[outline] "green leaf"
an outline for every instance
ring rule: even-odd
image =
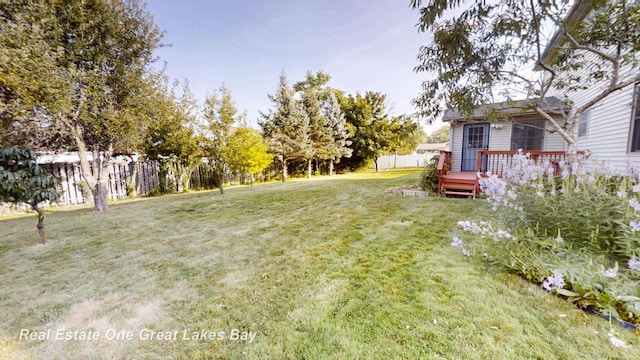
[[[565,289],[556,289],[556,291],[558,294],[570,297],[579,297],[580,295],[579,293],[575,292]]]

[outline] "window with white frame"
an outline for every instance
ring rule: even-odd
[[[581,115],[578,126],[578,136],[581,137],[587,137],[588,133],[590,118],[591,109],[586,109]]]
[[[636,84],[634,95],[634,101],[632,115],[631,124],[632,132],[630,140],[630,151],[635,152],[640,151],[640,84]]]

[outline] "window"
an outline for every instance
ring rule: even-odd
[[[635,89],[634,96],[634,105],[632,115],[632,135],[630,141],[630,151],[633,152],[640,151],[640,84],[637,84]]]
[[[529,121],[521,123],[514,123],[512,127],[511,144],[511,150],[516,150],[520,149],[527,150],[543,150],[545,120],[537,120],[535,121]]]
[[[580,120],[579,118],[578,136],[580,137],[584,137],[588,136],[588,130],[589,126],[590,116],[591,109],[586,109],[581,115]]]

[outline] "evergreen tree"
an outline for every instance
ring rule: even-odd
[[[277,155],[282,164],[282,182],[286,181],[287,177],[287,161],[293,159],[310,159],[313,155],[313,149],[310,142],[309,130],[310,126],[309,122],[309,118],[300,103],[295,100],[293,92],[288,83],[285,73],[283,72],[280,77],[278,89],[275,95],[269,97],[275,106],[275,110],[270,110],[268,114],[261,113],[262,119],[259,123],[263,130],[264,137],[268,144],[271,152]]]
[[[348,139],[349,135],[346,126],[346,122],[344,114],[341,109],[336,96],[333,92],[330,92],[324,109],[324,115],[326,119],[326,125],[332,141],[328,143],[325,154],[321,153],[320,157],[329,160],[329,175],[333,175],[334,162],[338,161],[343,157],[350,157],[353,151],[352,149],[348,147],[352,142]]]
[[[323,111],[323,107],[327,100],[330,91],[327,86],[330,76],[324,72],[320,71],[315,74],[307,72],[305,80],[297,83],[293,86],[294,91],[301,93],[303,107],[309,118],[309,138],[313,153],[312,158],[306,159],[307,163],[307,170],[308,178],[311,178],[312,168],[312,160],[316,158],[316,165],[318,159],[326,160],[330,158],[330,148],[333,142],[333,135],[328,125],[326,116]],[[316,169],[318,172],[318,165]]]

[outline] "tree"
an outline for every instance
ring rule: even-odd
[[[404,155],[413,153],[420,142],[424,133],[419,124],[406,115],[393,117],[390,124],[391,135],[391,139],[389,147],[390,152],[396,155]]]
[[[213,165],[218,178],[218,182],[220,193],[224,195],[224,176],[227,170],[227,163],[223,155],[226,151],[232,131],[232,126],[238,119],[237,114],[237,110],[230,92],[223,83],[219,90],[220,100],[215,93],[206,97],[203,113],[205,130],[204,135],[207,140],[206,153],[211,164]]]
[[[145,96],[144,76],[148,66],[154,59],[153,52],[158,47],[162,34],[153,22],[152,17],[136,0],[112,1],[55,2],[43,4],[28,2],[12,2],[0,5],[0,58],[11,61],[0,61],[0,83],[17,97],[10,102],[16,106],[10,107],[11,128],[38,135],[51,150],[62,147],[75,149],[79,155],[82,174],[93,195],[95,209],[101,211],[109,208],[106,201],[111,155],[127,152],[142,128],[138,122],[139,100]],[[14,135],[9,141],[18,145],[23,138]],[[26,45],[26,50],[20,50],[21,45]]]
[[[305,80],[294,84],[293,90],[301,93],[301,99],[302,105],[309,119],[309,139],[312,150],[306,153],[310,156],[303,160],[307,160],[307,176],[311,179],[312,169],[312,159],[326,159],[330,158],[329,149],[334,140],[325,115],[322,110],[322,103],[325,102],[329,92],[326,85],[330,79],[329,75],[321,71],[318,72],[314,75],[311,71],[307,72]]]
[[[253,175],[267,168],[274,158],[269,154],[267,146],[261,134],[255,130],[243,125],[236,130],[231,136],[227,146],[222,153],[222,157],[232,171],[244,173],[248,173],[250,176],[251,185],[253,185]]]
[[[432,132],[427,138],[427,142],[430,143],[444,143],[448,141],[449,140],[450,126],[451,125],[445,124],[444,124]]]
[[[46,243],[47,237],[44,227],[44,221],[45,215],[44,210],[40,206],[41,203],[47,202],[51,203],[56,201],[60,198],[59,189],[60,181],[37,164],[35,152],[30,149],[14,147],[0,148],[0,202],[7,202],[15,204],[26,203],[37,213],[38,217],[37,227],[42,245]]]
[[[329,176],[333,175],[334,162],[338,161],[343,157],[350,158],[353,151],[352,149],[348,147],[352,142],[348,140],[349,134],[346,128],[346,122],[344,114],[341,109],[336,96],[334,92],[330,92],[324,109],[324,113],[328,130],[332,140],[324,149],[326,152],[322,158],[329,160]]]
[[[351,145],[353,152],[349,162],[352,169],[366,166],[367,162],[374,161],[377,172],[378,170],[378,158],[390,149],[393,135],[388,114],[386,113],[384,103],[387,95],[376,92],[366,92],[364,96],[357,93],[355,97],[351,95],[343,99],[342,108],[344,112],[350,137]]]
[[[287,161],[291,159],[309,159],[313,154],[313,149],[310,142],[309,135],[309,119],[306,113],[300,104],[295,100],[293,91],[289,86],[286,76],[283,71],[280,77],[278,89],[275,95],[269,97],[275,106],[275,110],[270,110],[268,114],[261,113],[262,121],[259,121],[264,136],[269,146],[271,152],[277,155],[280,159],[282,163],[282,181],[285,182],[287,178]]]
[[[480,105],[518,98],[527,99],[525,109],[532,110],[549,122],[554,131],[558,132],[568,144],[569,154],[575,159],[579,120],[585,110],[617,91],[640,80],[638,49],[640,48],[640,4],[636,1],[588,1],[584,0],[534,1],[466,2],[458,0],[432,0],[424,7],[421,0],[411,0],[411,7],[421,10],[419,29],[424,32],[433,31],[433,42],[421,48],[418,56],[419,64],[414,71],[437,73],[436,79],[423,82],[423,93],[413,101],[421,114],[433,120],[447,108],[455,109],[468,116]],[[568,92],[588,88],[597,89],[578,107],[562,115],[560,122],[545,109],[547,95],[553,91]],[[447,11],[461,7],[460,15],[449,17]],[[557,32],[547,44],[549,28],[555,28]],[[499,110],[489,109],[494,116],[505,117]],[[536,67],[543,75],[524,70]]]
[[[158,81],[149,92],[152,96],[147,104],[143,115],[147,117],[143,143],[140,148],[147,159],[160,161],[160,192],[174,192],[181,185],[183,191],[187,191],[191,174],[195,165],[200,162],[203,154],[199,146],[199,139],[194,130],[196,104],[187,82],[183,84],[182,95],[178,98],[175,92],[177,82],[170,90],[167,78],[161,76]],[[167,178],[170,171],[177,174],[177,182],[171,186],[167,186]]]

